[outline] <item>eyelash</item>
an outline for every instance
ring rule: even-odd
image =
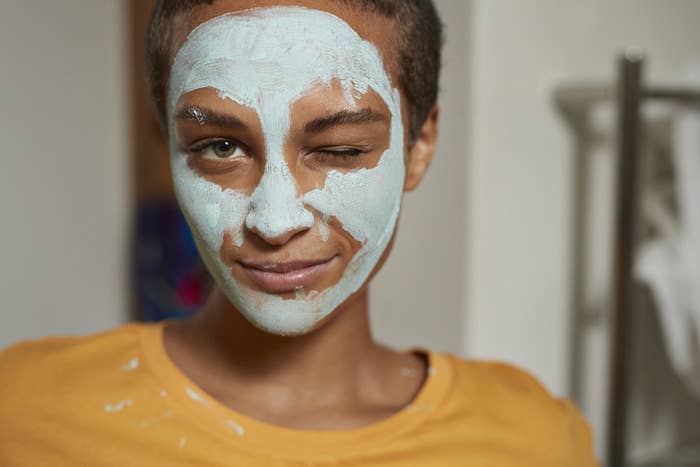
[[[314,151],[315,153],[330,157],[344,159],[349,159],[360,156],[367,152],[356,148],[350,148],[352,149],[336,150],[327,150],[321,149]],[[206,140],[191,146],[190,151],[199,154],[203,152],[209,148],[213,148],[217,144],[227,141],[247,152],[244,146],[236,140],[225,138],[219,138],[221,139]]]
[[[211,139],[196,143],[190,147],[189,151],[196,153],[200,153],[209,148],[213,148],[217,144],[224,142],[229,142],[233,145],[245,151],[245,146],[233,139],[227,138],[220,138],[218,139]]]
[[[345,150],[340,150],[336,151],[328,150],[318,150],[314,152],[318,152],[317,153],[333,157],[345,158],[349,158],[358,157],[366,152],[358,149],[347,149]]]

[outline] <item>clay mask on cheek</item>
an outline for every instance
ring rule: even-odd
[[[168,103],[171,159],[176,195],[192,230],[200,253],[210,272],[233,305],[254,325],[270,333],[292,335],[306,333],[362,286],[390,241],[400,209],[405,172],[403,160],[403,134],[399,91],[393,88],[378,51],[372,43],[364,40],[345,22],[332,14],[300,7],[274,7],[223,15],[203,23],[192,32],[176,55],[170,76]],[[348,104],[354,106],[357,98],[371,89],[381,97],[391,112],[391,142],[375,167],[344,173],[334,170],[328,172],[324,187],[301,194],[284,158],[283,147],[291,126],[291,106],[301,97],[335,81],[342,85]],[[323,237],[327,237],[326,221],[334,216],[346,231],[362,245],[350,261],[338,283],[322,291],[299,292],[293,300],[251,289],[236,279],[220,256],[225,233],[240,247],[252,229],[272,237],[320,222]],[[186,154],[178,146],[174,139],[173,117],[180,96],[201,88],[214,88],[220,96],[252,109],[259,115],[265,140],[265,172],[252,193],[226,189],[201,177],[188,166]],[[310,207],[321,214],[316,219]]]

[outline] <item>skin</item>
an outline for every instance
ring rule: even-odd
[[[369,323],[368,284],[387,260],[397,230],[366,282],[342,304],[305,334],[284,336],[267,333],[253,326],[231,304],[219,289],[215,288],[202,310],[193,317],[166,326],[164,334],[166,352],[178,367],[205,391],[228,407],[263,422],[294,429],[347,429],[365,426],[388,417],[411,402],[423,384],[427,373],[426,362],[417,355],[398,352],[373,340]],[[342,92],[337,88],[304,97],[292,106],[292,134],[285,146],[285,158],[302,192],[322,184],[328,170],[351,170],[374,167],[389,141],[389,124],[380,121],[331,127],[320,132],[304,131],[308,122],[343,108]],[[226,238],[221,254],[222,258],[243,258],[250,260],[334,257],[333,266],[314,288],[320,291],[340,280],[345,267],[360,245],[332,218],[329,223],[327,240],[323,241],[318,222],[312,227],[288,232],[273,238],[256,231],[246,231],[245,242],[239,247]],[[203,22],[222,14],[258,7],[297,5],[329,12],[343,19],[363,38],[372,42],[379,50],[388,66],[393,86],[399,89],[396,62],[397,52],[393,44],[393,24],[390,19],[354,10],[334,2],[311,0],[221,0],[176,19],[173,52],[178,50],[191,30]],[[184,118],[178,121],[172,130],[180,145],[187,147],[206,138],[227,137],[245,141],[251,152],[264,153],[262,129],[255,113],[229,100],[222,100],[212,90],[199,90],[182,97],[180,104],[210,109],[226,115],[234,115],[244,123],[244,128],[235,130]],[[415,142],[409,147],[407,133],[404,146],[405,179],[404,193],[418,186],[433,156],[438,127],[438,110],[434,107]],[[234,178],[218,170],[217,161],[200,158],[194,166],[199,174],[223,187],[253,190],[262,175],[263,163],[249,159]],[[364,146],[368,151],[360,157],[341,160],[304,150],[309,147],[342,150],[349,146]],[[370,91],[359,100],[359,106],[387,116],[388,111],[380,97]],[[409,107],[402,94],[403,128],[408,128]],[[282,297],[293,298],[294,293],[280,293]]]

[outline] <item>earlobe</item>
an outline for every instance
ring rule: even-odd
[[[436,104],[432,109],[425,121],[421,130],[414,144],[410,150],[406,168],[406,176],[404,186],[404,192],[412,191],[417,187],[425,174],[433,157],[438,134],[439,114],[439,108]]]

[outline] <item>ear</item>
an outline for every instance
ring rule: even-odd
[[[413,191],[419,184],[423,177],[433,157],[438,134],[439,112],[439,108],[436,104],[432,109],[427,117],[417,138],[409,152],[406,168],[406,176],[404,186],[404,192]]]

